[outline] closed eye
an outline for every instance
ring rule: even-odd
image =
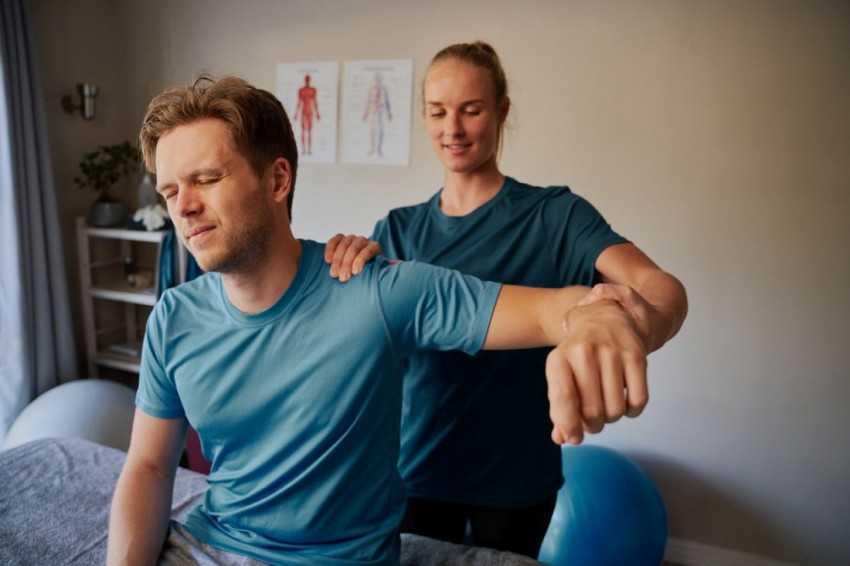
[[[196,183],[199,185],[210,185],[214,184],[222,178],[219,176],[203,176],[196,179]]]
[[[177,188],[172,185],[167,185],[158,188],[157,191],[166,201],[170,199],[175,196],[176,196],[177,192]]]

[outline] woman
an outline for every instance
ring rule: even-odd
[[[495,50],[485,42],[449,45],[434,57],[426,73],[422,94],[426,129],[445,172],[445,186],[426,203],[394,210],[377,224],[372,238],[389,258],[423,261],[452,268],[489,280],[542,287],[598,284],[584,301],[616,300],[632,315],[649,352],[659,348],[677,332],[688,310],[685,290],[676,278],[660,269],[641,250],[616,233],[589,203],[563,187],[540,188],[528,186],[502,174],[497,162],[510,105],[504,71]],[[544,375],[545,349],[520,352],[489,352],[474,357],[453,353],[428,353],[406,360],[400,467],[410,497],[402,531],[461,543],[469,522],[473,543],[536,557],[550,519],[562,480],[560,448],[549,439],[548,403]],[[325,258],[332,263],[331,275],[347,280],[379,247],[356,238],[337,236],[329,244]],[[602,425],[588,424],[587,432],[598,432]]]

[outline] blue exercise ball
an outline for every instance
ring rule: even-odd
[[[661,498],[651,478],[631,460],[614,450],[599,446],[566,446],[562,450],[562,464],[565,483],[558,493],[556,506],[538,558],[541,562],[557,565],[658,565],[662,563],[667,540],[667,525],[666,512]]]

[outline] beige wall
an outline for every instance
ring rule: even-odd
[[[93,145],[133,136],[150,93],[172,83],[185,83],[201,68],[238,75],[273,91],[276,63],[289,61],[412,58],[417,88],[429,56],[446,43],[481,38],[492,42],[501,54],[512,85],[513,115],[503,159],[504,171],[526,182],[568,185],[599,207],[612,224],[685,282],[692,309],[681,335],[650,359],[652,402],[641,418],[617,423],[592,440],[632,454],[655,478],[667,505],[672,537],[810,565],[850,562],[850,488],[846,479],[850,464],[850,355],[846,337],[850,336],[850,221],[850,4],[845,1],[750,0],[746,1],[468,1],[320,0],[305,2],[261,0],[32,1],[60,200],[67,212],[63,227],[71,242],[71,216],[87,206],[69,186],[80,154]],[[416,115],[413,122],[411,166],[305,165],[299,173],[294,228],[300,236],[322,240],[337,231],[366,233],[390,207],[420,201],[439,188],[440,172]],[[58,99],[80,80],[102,83],[101,118],[90,124],[60,113]]]

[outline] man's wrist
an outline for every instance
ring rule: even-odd
[[[616,316],[623,323],[628,325],[639,337],[646,348],[647,352],[651,351],[651,334],[648,325],[644,326],[641,322],[640,316],[627,305],[613,298],[599,299],[583,305],[578,305],[568,310],[564,320],[564,327],[565,331],[569,332],[569,328],[573,325],[575,317],[591,316],[594,320],[598,320],[601,311],[594,312],[595,309],[605,309],[601,312],[608,312],[612,317]]]

